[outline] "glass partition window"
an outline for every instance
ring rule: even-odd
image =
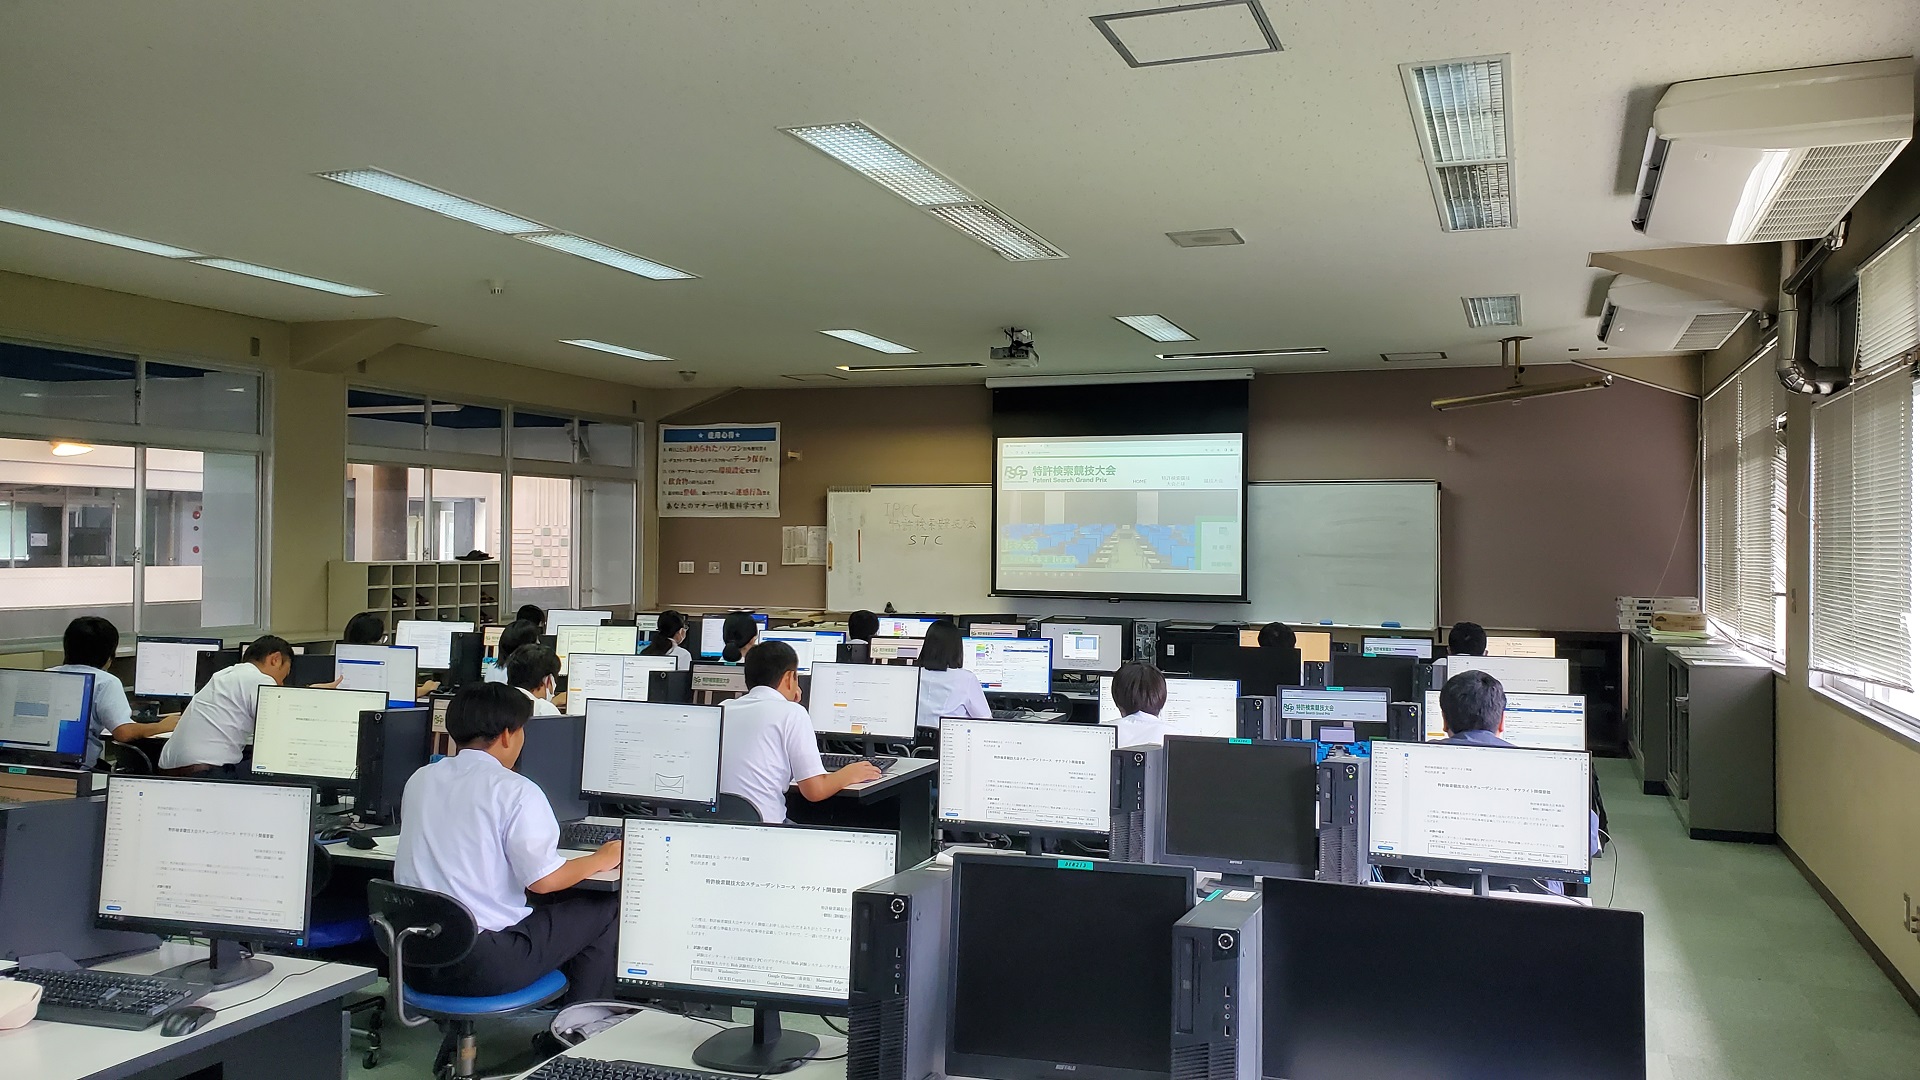
[[[347,395],[348,442],[353,445],[419,450],[425,447],[425,422],[427,403],[420,397],[349,388]]]
[[[501,478],[498,474],[433,468],[427,474],[433,509],[428,524],[428,558],[443,560],[457,559],[476,549],[498,559],[500,551]]]
[[[570,607],[573,579],[573,480],[566,478],[516,475],[513,480],[511,584],[513,604],[533,603],[544,607]]]
[[[570,417],[554,416],[517,409],[513,410],[513,439],[512,454],[515,458],[561,462],[574,462],[573,421]]]
[[[0,342],[0,401],[4,402],[4,411],[15,415],[132,424],[135,420],[138,362],[132,358],[97,355],[46,347]]]
[[[580,605],[584,607],[610,607],[634,603],[636,595],[634,571],[635,567],[636,485],[631,482],[584,478],[580,483],[581,554]]]
[[[417,561],[424,558],[425,518],[425,469],[391,465],[350,463],[347,467],[347,520],[346,541],[347,559],[354,561]]]
[[[145,365],[145,380],[143,384],[143,406],[146,423],[190,430],[259,434],[261,377],[257,372],[231,371],[149,361]]]
[[[432,407],[427,439],[428,448],[437,451],[482,455],[497,457],[502,454],[503,414],[500,408],[435,402]]]

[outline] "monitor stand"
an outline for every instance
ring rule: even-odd
[[[1489,876],[1485,871],[1477,874],[1473,892],[1475,896],[1486,897],[1491,896]]]
[[[1220,889],[1231,889],[1240,890],[1244,889],[1255,890],[1259,888],[1258,881],[1254,875],[1234,874],[1221,874],[1215,886]]]
[[[244,955],[239,942],[214,937],[210,942],[210,954],[208,959],[191,962],[158,972],[158,977],[178,979],[193,985],[215,989],[224,989],[259,978],[272,970],[272,964],[265,960]]]
[[[767,1075],[787,1072],[799,1067],[820,1048],[819,1038],[807,1033],[782,1031],[778,1009],[755,1008],[751,1027],[728,1028],[711,1037],[694,1049],[691,1060],[700,1067],[721,1072],[754,1075]]]

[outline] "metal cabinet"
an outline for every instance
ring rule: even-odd
[[[1754,660],[1684,655],[1686,650],[1668,650],[1664,659],[1667,706],[1665,718],[1666,794],[1692,839],[1769,842],[1776,840],[1775,809],[1774,673],[1772,667]]]
[[[1643,631],[1632,631],[1628,641],[1628,685],[1627,700],[1630,755],[1642,782],[1643,794],[1667,795],[1669,733],[1668,717],[1670,700],[1667,672],[1667,651],[1665,645],[1654,641]]]

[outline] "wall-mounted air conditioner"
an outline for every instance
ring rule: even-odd
[[[1703,244],[1733,244],[1815,238],[1827,234],[1910,140],[1914,130],[1914,59],[1894,59],[1674,83],[1657,104],[1642,166],[1634,227],[1662,239]]]
[[[1721,345],[1753,314],[1734,305],[1635,277],[1620,274],[1609,286],[1599,326],[1599,339],[1612,350],[1631,350],[1637,353],[1657,353],[1709,351]]]

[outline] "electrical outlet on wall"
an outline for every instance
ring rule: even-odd
[[[707,572],[710,574],[719,574],[721,571],[721,564],[715,560],[708,563],[708,568]]]
[[[740,574],[744,576],[751,576],[754,572],[752,561],[742,561],[740,565]]]
[[[683,574],[693,574],[695,571],[695,563],[692,561],[680,561],[678,564],[678,573]]]
[[[757,576],[765,576],[768,572],[768,563],[764,561],[756,561],[751,565],[753,566],[752,573]]]

